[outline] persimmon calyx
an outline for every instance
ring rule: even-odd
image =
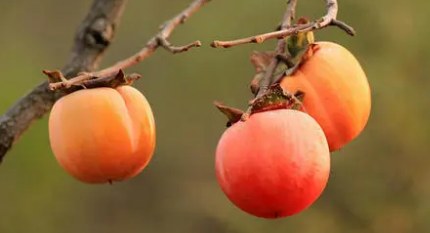
[[[138,74],[133,73],[129,75],[125,75],[122,70],[118,70],[120,71],[115,75],[110,75],[105,77],[97,78],[90,79],[82,83],[88,88],[107,87],[116,88],[123,85],[130,85],[134,82],[133,81],[138,79],[142,77]]]
[[[305,92],[299,90],[294,94],[295,100],[291,108],[291,109],[298,110],[305,110],[303,105],[303,101],[305,97]]]
[[[48,70],[44,70],[43,73],[48,76],[48,79],[50,83],[49,88],[53,91],[61,91],[67,94],[83,89],[89,89],[101,87],[105,87],[116,88],[123,85],[132,85],[133,81],[141,78],[141,75],[133,73],[129,75],[125,75],[121,68],[117,73],[113,73],[109,75],[105,76],[98,77],[92,74],[93,73],[83,72],[79,73],[77,77],[67,80],[61,72],[62,71],[56,70],[52,71]]]
[[[64,76],[61,71],[57,70],[43,70],[42,72],[48,77],[48,81],[51,83],[62,82],[66,82],[67,80]]]
[[[304,98],[305,93],[301,91],[296,92],[294,95],[286,90],[278,83],[271,86],[269,90],[263,95],[250,101],[248,110],[242,115],[241,120],[246,121],[251,115],[255,113],[273,110],[280,109],[293,109],[297,110],[303,107],[302,102]]]
[[[235,108],[229,107],[219,102],[215,101],[214,104],[228,119],[228,122],[226,123],[226,127],[230,127],[231,126],[237,122],[241,120],[241,118],[244,113],[242,110]]]

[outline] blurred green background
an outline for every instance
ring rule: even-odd
[[[374,232],[383,233],[430,232],[430,183],[430,158],[428,152],[430,107],[429,102],[430,80],[426,75],[429,65],[430,46],[425,35],[429,35],[428,18],[430,2],[421,0],[408,4],[404,1],[383,0],[373,1],[339,0],[340,10],[338,18],[354,26],[358,33],[357,37],[350,37],[336,28],[328,28],[316,33],[317,39],[334,41],[346,47],[357,56],[367,74],[372,88],[372,112],[368,125],[360,136],[340,151],[332,154],[332,172],[328,186],[322,196],[309,209],[293,217],[277,220],[258,219],[243,212],[233,206],[219,189],[214,173],[214,152],[219,138],[224,130],[225,119],[211,103],[216,100],[244,109],[250,96],[248,86],[254,71],[248,58],[253,50],[273,50],[276,41],[269,41],[260,45],[246,45],[229,49],[213,49],[208,45],[215,39],[233,39],[273,30],[284,14],[285,1],[237,0],[215,0],[175,31],[171,38],[172,43],[180,45],[199,39],[204,43],[204,47],[174,56],[163,50],[157,51],[153,56],[125,72],[138,72],[144,76],[135,85],[150,101],[156,118],[157,130],[157,148],[152,162],[138,177],[112,185],[88,185],[73,179],[57,163],[49,147],[47,116],[33,125],[7,156],[0,168],[0,233],[40,232],[167,233],[255,233],[269,232],[344,233]],[[0,71],[0,114],[4,113],[16,100],[44,79],[41,69],[60,69],[65,64],[76,28],[86,14],[92,0],[63,1],[49,0],[35,1],[31,0],[9,1],[2,0],[0,4]],[[130,55],[141,48],[157,31],[158,26],[188,5],[192,0],[129,1],[115,39],[102,64],[102,68]],[[324,1],[299,1],[298,14],[315,18],[325,13]]]

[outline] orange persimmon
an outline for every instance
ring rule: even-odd
[[[231,202],[240,209],[255,216],[269,219],[286,217],[297,214],[304,210],[317,200],[325,188],[329,178],[330,168],[330,155],[328,145],[323,131],[316,121],[310,116],[300,111],[288,109],[278,109],[252,114],[246,122],[239,121],[226,130],[220,138],[216,151],[216,160],[215,167],[218,182],[222,190]]]
[[[99,88],[79,90],[63,97],[54,104],[49,119],[49,135],[51,148],[59,164],[72,176],[83,182],[90,183],[101,183],[124,180],[136,176],[145,168],[151,159],[155,149],[155,124],[153,115],[150,105],[141,92],[130,86],[120,86],[115,89],[111,88]]]
[[[318,42],[312,48],[313,55],[291,76],[284,78],[281,82],[281,86],[285,89],[293,93],[299,90],[305,92],[303,104],[304,110],[316,120],[321,126],[326,136],[329,145],[330,151],[334,151],[342,147],[359,135],[367,123],[370,114],[371,106],[371,92],[367,78],[362,68],[354,55],[345,48],[337,44],[330,42]]]

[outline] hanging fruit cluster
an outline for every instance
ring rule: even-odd
[[[245,112],[216,103],[217,107],[229,118],[228,128],[221,137],[216,150],[216,173],[220,187],[232,203],[244,211],[255,216],[265,218],[277,218],[290,216],[299,213],[314,203],[324,190],[328,181],[330,170],[330,153],[341,148],[358,136],[364,128],[370,115],[371,103],[370,87],[365,74],[356,58],[345,48],[333,42],[315,42],[312,32],[294,34],[288,38],[286,60],[285,65],[277,69],[278,77],[266,93],[260,94],[260,84],[270,62],[276,55],[270,52],[253,53],[251,57],[257,73],[251,84],[251,90],[257,97],[251,101],[251,107]]]
[[[338,150],[359,136],[367,123],[371,108],[371,94],[367,77],[354,55],[341,45],[331,42],[315,41],[313,31],[330,25],[336,26],[353,35],[353,29],[341,21],[336,20],[337,0],[326,0],[328,11],[327,15],[312,23],[307,18],[300,18],[294,27],[288,28],[293,17],[296,1],[289,0],[287,11],[279,31],[233,41],[213,41],[212,47],[226,47],[247,43],[259,43],[270,38],[287,38],[280,41],[276,52],[256,52],[251,55],[251,61],[255,68],[256,74],[249,87],[254,95],[246,112],[215,102],[218,109],[228,117],[227,129],[220,138],[216,151],[215,167],[217,179],[222,190],[231,202],[245,212],[261,218],[281,218],[299,213],[314,203],[323,192],[329,179],[331,164],[330,152]],[[102,183],[125,180],[138,174],[150,163],[155,147],[155,124],[151,107],[142,93],[129,85],[140,75],[125,76],[121,69],[126,68],[149,56],[158,47],[163,47],[172,53],[182,52],[201,45],[199,41],[180,47],[174,47],[166,39],[172,30],[203,5],[207,4],[208,0],[198,0],[163,27],[160,33],[148,42],[147,47],[131,57],[109,68],[93,73],[82,73],[67,81],[59,71],[44,71],[50,79],[51,89],[64,91],[68,93],[53,105],[49,121],[49,133],[51,148],[60,165],[75,178],[87,183]]]

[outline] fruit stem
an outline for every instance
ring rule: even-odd
[[[281,61],[280,56],[274,56],[271,61],[269,65],[266,69],[263,77],[260,82],[259,89],[258,93],[256,94],[255,98],[259,98],[265,94],[265,93],[273,83],[273,79],[272,78],[277,68]],[[280,30],[285,30],[291,27],[291,23],[295,16],[295,11],[297,0],[288,0],[287,5],[287,9],[284,15],[281,23]],[[285,54],[286,48],[286,44],[285,40],[279,40],[277,46],[275,50],[275,54]]]

